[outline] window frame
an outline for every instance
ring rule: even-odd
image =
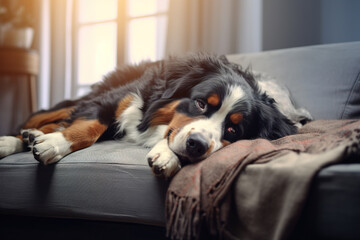
[[[93,26],[97,24],[115,22],[117,27],[117,36],[116,43],[117,41],[116,57],[116,61],[115,65],[118,66],[119,64],[124,62],[124,58],[125,52],[124,53],[125,44],[124,37],[120,37],[125,35],[126,27],[125,17],[126,11],[126,1],[122,0],[117,0],[117,17],[109,20],[95,21],[83,23],[79,22],[79,0],[72,0],[72,6],[71,15],[72,21],[71,41],[72,51],[71,56],[72,62],[71,85],[70,87],[71,97],[78,97],[78,92],[81,88],[85,89],[90,87],[93,83],[86,84],[82,83],[79,83],[78,75],[79,67],[78,63],[79,59],[78,53],[79,47],[79,34],[81,27],[88,26]]]
[[[127,47],[131,43],[128,43],[129,25],[132,20],[141,19],[152,17],[168,16],[168,9],[165,11],[158,11],[154,13],[150,14],[146,14],[135,16],[131,16],[128,12],[127,0],[117,0],[117,17],[113,19],[100,21],[95,21],[83,23],[80,23],[78,18],[79,16],[79,0],[67,0],[72,2],[70,3],[71,7],[71,46],[69,46],[71,50],[70,56],[71,60],[70,69],[71,74],[69,73],[71,79],[65,84],[66,92],[70,92],[66,95],[71,95],[70,98],[79,97],[78,92],[82,89],[86,90],[88,87],[88,90],[93,83],[85,84],[79,82],[78,76],[79,72],[79,67],[78,63],[79,59],[78,52],[79,48],[79,44],[78,40],[81,27],[86,26],[92,26],[97,24],[115,22],[117,26],[116,53],[116,58],[115,67],[129,62]],[[156,46],[156,51],[160,50],[158,43]],[[156,36],[159,36],[158,32],[156,32]]]

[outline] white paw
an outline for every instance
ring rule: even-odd
[[[163,176],[167,178],[171,177],[176,174],[178,170],[180,170],[181,166],[178,157],[172,152],[168,146],[167,141],[166,139],[163,139],[153,147],[151,151],[147,154],[146,158],[154,174],[158,176]]]
[[[43,132],[36,129],[23,129],[19,132],[22,134],[23,142],[29,146],[30,150],[32,150],[34,139],[35,141],[35,138],[45,134]]]
[[[54,132],[56,133],[51,133],[42,135],[36,138],[33,145],[33,152],[34,158],[45,165],[57,162],[66,155],[72,152],[70,148],[72,143],[68,141],[64,138],[63,134],[59,132]]]
[[[3,136],[1,137],[0,138],[0,158],[2,158],[9,155],[23,151],[23,142],[18,138],[11,136]]]

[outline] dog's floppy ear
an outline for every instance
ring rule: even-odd
[[[177,98],[189,95],[190,90],[196,85],[202,81],[204,77],[207,73],[205,67],[200,64],[203,59],[200,58],[201,55],[191,55],[186,58],[174,58],[164,64],[164,77],[166,84],[165,89],[161,97],[167,99],[172,98]]]
[[[228,64],[230,63],[226,56],[224,55],[220,55],[219,58],[223,63]]]
[[[158,109],[175,100],[188,97],[192,88],[203,80],[199,77],[201,76],[196,76],[190,73],[189,74],[175,79],[168,80],[167,85],[168,85],[164,91],[160,99],[154,101],[149,105],[144,114],[142,121],[138,126],[138,131],[145,131],[149,126],[154,114]]]
[[[147,130],[149,127],[154,114],[159,109],[172,101],[171,99],[159,99],[159,100],[152,102],[145,112],[141,122],[137,127],[139,131],[143,132]]]
[[[184,98],[188,97],[192,88],[203,80],[204,73],[204,69],[198,66],[197,61],[194,61],[191,57],[185,58],[179,58],[173,57],[168,60],[164,62],[164,71],[162,74],[162,78],[165,82],[163,91],[160,98],[153,101],[148,101],[151,103],[146,108],[142,121],[137,127],[139,131],[143,131],[147,130],[150,125],[153,116],[158,109],[173,101],[177,99]]]
[[[219,73],[220,66],[224,64],[216,57],[205,54],[199,53],[190,55],[184,58],[179,58],[173,57],[164,62],[164,69],[162,77],[164,79],[165,83],[164,89],[160,99],[153,102],[151,104],[146,110],[142,122],[137,128],[141,131],[145,131],[149,126],[151,120],[156,110],[164,106],[168,103],[174,100],[189,97],[192,88],[198,84],[208,79],[211,74]]]
[[[176,98],[180,96],[188,95],[192,87],[193,87],[203,81],[205,77],[209,77],[212,74],[221,74],[221,69],[226,65],[230,64],[226,57],[223,55],[219,57],[203,53],[189,54],[186,58],[173,58],[168,61],[164,64],[165,69],[164,74],[164,78],[166,82],[166,88],[162,96],[164,98]]]
[[[275,104],[276,104],[274,100],[263,95],[260,99],[256,100],[255,105],[255,111],[254,115],[255,117],[254,121],[257,125],[254,127],[258,129],[258,137],[269,139],[277,139],[288,135],[295,134],[297,129],[292,122],[288,119],[276,108]]]
[[[178,98],[184,96],[188,96],[190,92],[191,89],[196,85],[201,82],[201,79],[197,78],[196,76],[192,76],[189,74],[190,76],[186,76],[186,75],[180,78],[176,79],[168,80],[168,85],[162,95],[162,98],[167,99],[174,98]]]

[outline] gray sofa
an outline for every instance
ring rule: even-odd
[[[102,238],[139,239],[165,239],[165,215],[164,211],[165,195],[168,184],[165,180],[156,178],[152,173],[144,157],[149,150],[129,143],[106,141],[69,155],[55,165],[47,166],[38,165],[30,153],[21,153],[9,156],[0,160],[0,239],[30,237],[59,239],[68,238],[78,238],[97,239]],[[360,42],[305,47],[250,54],[228,55],[229,60],[251,68],[255,71],[268,74],[289,88],[297,105],[307,108],[315,119],[339,119],[360,118]],[[320,171],[313,183],[306,206],[292,237],[296,239],[357,239],[360,235],[360,162],[345,163],[327,167]]]

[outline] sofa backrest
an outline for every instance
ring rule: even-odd
[[[249,67],[254,71],[270,75],[278,82],[287,86],[290,90],[297,106],[306,108],[312,115],[316,119],[343,119],[360,118],[360,42],[321,45],[269,51],[257,53],[228,55],[228,59],[232,62],[238,63],[245,68]]]

